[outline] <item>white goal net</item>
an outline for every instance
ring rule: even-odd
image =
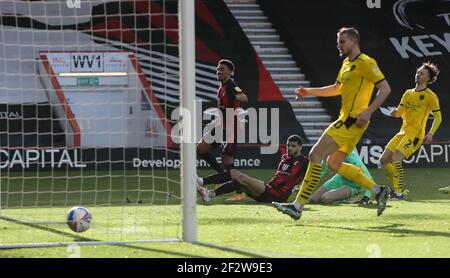
[[[164,240],[180,240],[182,236],[182,225],[180,177],[180,152],[170,136],[172,125],[169,115],[179,104],[178,1],[11,1],[0,1],[0,231],[0,248],[80,242],[119,242]],[[76,206],[86,207],[93,215],[92,227],[84,233],[73,233],[66,224],[66,216],[70,208]]]

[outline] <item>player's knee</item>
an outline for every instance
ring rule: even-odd
[[[201,155],[207,152],[207,148],[205,147],[203,143],[199,143],[196,147],[196,151],[198,155]]]
[[[232,180],[240,181],[237,179],[240,179],[241,175],[242,176],[240,172],[239,171],[235,169],[232,169],[228,172],[230,172],[230,176]]]
[[[232,157],[226,156],[222,156],[222,162],[224,165],[226,170],[227,169],[229,171],[234,168],[234,162]]]
[[[248,184],[248,177],[244,174],[240,172],[235,170],[236,171],[234,175],[234,180],[232,176],[232,179],[237,182],[243,186],[246,186],[244,185]]]
[[[312,149],[309,154],[309,157],[310,161],[318,163],[317,162],[323,161],[322,160],[322,156],[319,150],[318,152],[316,149]]]
[[[402,152],[397,151],[393,154],[392,159],[392,161],[402,161],[405,156],[401,153]]]
[[[387,155],[382,155],[380,158],[380,163],[382,164],[386,164],[390,162],[389,160],[389,156]]]
[[[227,171],[231,171],[231,170],[235,169],[234,163],[233,163],[231,159],[231,161],[223,160],[224,162],[224,166]]]
[[[341,165],[342,164],[338,162],[333,159],[329,159],[328,158],[327,163],[328,168],[335,172],[337,172],[339,169]]]

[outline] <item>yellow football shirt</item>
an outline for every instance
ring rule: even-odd
[[[403,120],[401,131],[407,133],[414,134],[420,138],[424,136],[425,134],[426,125],[429,114],[431,112],[435,113],[440,111],[439,101],[437,96],[431,89],[427,88],[416,92],[414,88],[406,90],[402,97],[401,101],[397,108],[396,116],[401,116]]]
[[[340,114],[340,118],[345,119],[349,116],[355,118],[363,111],[367,109],[373,92],[374,86],[385,79],[385,78],[374,59],[366,55],[361,53],[355,59],[351,61],[347,58],[344,60],[337,77],[337,82],[341,84],[339,89],[342,99]]]

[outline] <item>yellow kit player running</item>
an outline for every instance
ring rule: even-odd
[[[432,90],[426,86],[436,81],[439,70],[435,64],[427,62],[417,69],[415,76],[415,88],[406,90],[398,107],[391,112],[391,117],[402,117],[403,123],[400,130],[390,141],[387,145],[380,159],[380,161],[387,173],[391,186],[395,191],[391,198],[403,200],[404,174],[402,160],[410,156],[419,149],[422,143],[426,144],[430,143],[442,120],[438,97]],[[434,119],[429,131],[425,136],[426,124],[430,112],[432,112]]]
[[[361,53],[359,46],[359,32],[354,28],[343,28],[339,29],[337,36],[337,46],[341,57],[345,58],[340,70],[335,84],[319,88],[297,88],[296,93],[299,98],[309,95],[327,97],[341,95],[342,99],[341,109],[339,118],[329,126],[316,144],[312,148],[309,155],[310,161],[305,178],[295,201],[290,204],[272,203],[278,210],[296,220],[300,219],[303,207],[317,187],[320,180],[322,161],[328,155],[328,167],[341,176],[374,192],[378,205],[378,216],[382,213],[385,208],[389,191],[389,187],[378,185],[359,168],[351,164],[342,162],[350,154],[359,141],[362,135],[367,128],[372,114],[384,101],[390,93],[390,87],[374,59],[365,54]],[[369,106],[369,104],[375,85],[379,90],[375,99]]]

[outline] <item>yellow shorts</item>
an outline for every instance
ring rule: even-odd
[[[397,150],[399,151],[407,158],[413,154],[413,153],[419,149],[422,144],[423,140],[423,136],[422,138],[417,137],[416,134],[408,134],[403,132],[399,132],[392,138],[386,146],[386,150],[387,149],[393,152]]]
[[[356,126],[356,118],[351,118],[350,117],[344,122],[342,118],[338,118],[335,122],[331,123],[325,131],[326,134],[331,137],[338,146],[340,151],[350,154],[356,146],[367,128],[369,124],[368,122],[364,127],[360,128]]]

